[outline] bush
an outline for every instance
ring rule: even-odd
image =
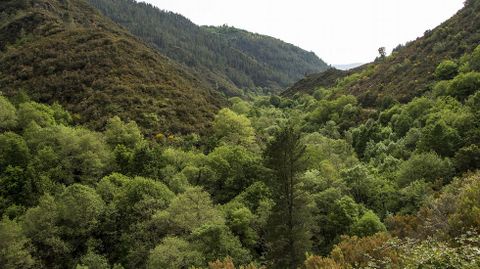
[[[398,261],[398,254],[391,248],[387,247],[387,243],[392,237],[385,233],[379,233],[374,235],[362,238],[355,236],[351,237],[347,236],[343,236],[341,242],[335,246],[330,255],[333,259],[344,266],[343,268],[358,268],[363,268],[367,266],[372,259],[387,259],[391,261]]]
[[[453,96],[462,101],[474,93],[478,90],[480,90],[480,73],[476,72],[470,72],[465,74],[461,74],[454,78],[451,83],[449,89],[449,95]]]
[[[423,179],[429,182],[433,182],[437,180],[441,180],[443,182],[450,178],[453,172],[453,168],[451,163],[449,159],[443,159],[435,153],[422,153],[413,155],[410,159],[401,164],[398,173],[397,181],[401,186],[405,186],[414,181],[417,181]]]
[[[439,64],[435,71],[435,75],[437,79],[442,80],[449,80],[455,77],[458,73],[458,66],[454,61],[448,60],[444,60],[443,62]]]
[[[17,126],[17,116],[15,107],[4,97],[0,95],[0,131],[7,130],[9,130]]]
[[[386,228],[379,218],[373,211],[369,210],[356,222],[353,224],[351,229],[352,233],[353,234],[361,237],[370,236],[375,234],[379,232],[386,232]]]
[[[168,268],[189,268],[189,266],[200,266],[205,263],[204,259],[201,253],[193,249],[190,243],[182,239],[175,237],[167,237],[163,239],[162,243],[153,250],[150,253],[147,264],[147,269]]]
[[[457,169],[458,170],[462,172],[470,170],[475,171],[473,170],[480,169],[480,147],[474,144],[471,145],[467,146],[460,149],[455,155],[454,161]]]
[[[473,52],[471,55],[469,62],[469,66],[471,70],[475,71],[479,71],[480,73],[480,46],[477,46],[477,47]]]
[[[420,150],[425,151],[434,151],[440,155],[445,156],[452,157],[462,144],[462,139],[459,133],[456,129],[449,126],[443,120],[439,120],[426,126],[423,130],[417,145]]]
[[[334,260],[330,258],[326,258],[319,256],[314,256],[312,255],[308,257],[304,263],[306,269],[342,269],[343,267]]]

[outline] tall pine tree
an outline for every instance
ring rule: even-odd
[[[266,166],[272,170],[272,182],[270,182],[274,195],[275,206],[268,222],[267,237],[268,256],[272,262],[272,268],[286,268],[295,269],[302,263],[305,258],[305,253],[311,249],[311,235],[310,231],[311,223],[311,211],[309,195],[304,190],[300,174],[305,169],[304,160],[305,146],[301,144],[300,133],[292,127],[286,127],[279,131],[273,140],[268,146],[265,152]]]

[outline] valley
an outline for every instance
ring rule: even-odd
[[[343,71],[332,67],[314,54],[275,38],[227,26],[198,26],[182,15],[132,0],[3,0],[0,7],[0,269],[58,268],[93,269],[293,269],[480,268],[480,0],[470,0],[451,18],[418,38],[396,48],[390,55],[380,55],[372,62]]]

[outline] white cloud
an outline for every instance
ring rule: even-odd
[[[412,40],[423,34],[425,30],[432,29],[455,14],[463,5],[463,0],[314,0],[244,0],[240,1],[220,0],[144,0],[162,9],[173,11],[183,15],[200,25],[219,25],[226,24],[251,31],[272,36],[314,52],[330,64],[339,64],[372,61],[378,54],[377,49],[384,45],[389,51],[399,44]]]

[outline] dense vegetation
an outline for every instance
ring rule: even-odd
[[[206,136],[198,125],[179,128],[184,132],[172,133],[170,127],[204,122],[198,110],[211,111],[197,100],[168,97],[173,102],[181,101],[190,110],[177,119],[165,117],[168,128],[161,125],[151,127],[135,117],[139,110],[154,109],[141,101],[153,94],[135,86],[135,94],[115,87],[126,81],[172,83],[169,89],[179,89],[193,76],[140,43],[80,1],[29,0],[0,2],[2,13],[1,36],[6,42],[0,53],[2,71],[14,64],[10,73],[0,73],[0,116],[0,268],[151,269],[169,268],[216,269],[296,268],[315,269],[416,269],[445,268],[478,269],[480,263],[480,46],[456,58],[447,57],[431,68],[433,75],[429,89],[410,101],[401,103],[392,98],[384,100],[375,107],[367,106],[353,95],[345,94],[352,85],[375,71],[375,67],[366,67],[347,73],[307,94],[295,94],[290,98],[257,95],[245,100],[238,97],[229,98],[230,106],[216,111]],[[100,96],[114,91],[110,98],[132,98],[117,110],[77,115],[76,100],[86,100],[67,90],[89,76],[100,81],[106,76],[105,88],[90,89]],[[151,58],[147,63],[164,65],[177,71],[174,76],[164,70],[147,72],[136,53]],[[106,37],[96,46],[119,44],[92,51],[98,58],[90,57],[89,67],[72,68],[91,53],[89,47],[100,36]],[[109,59],[116,63],[133,60],[134,69],[118,73],[109,63]],[[110,104],[98,96],[90,101],[102,110]],[[70,29],[60,19],[70,21],[70,15],[75,23]],[[78,80],[70,80],[73,70],[78,70]],[[155,80],[157,75],[166,75],[170,80]],[[466,9],[479,2],[468,1]],[[41,97],[48,92],[57,98]],[[172,102],[171,110],[182,106]],[[186,115],[199,118],[184,121]],[[124,47],[128,53],[115,54]],[[43,62],[34,59],[49,55]]]
[[[435,80],[435,67],[446,59],[457,59],[466,53],[471,53],[480,42],[480,2],[476,0],[465,1],[465,7],[450,19],[434,29],[426,31],[424,36],[403,45],[399,45],[389,57],[378,57],[375,62],[359,67],[354,71],[365,70],[362,76],[358,76],[349,86],[345,88],[345,93],[355,95],[364,106],[374,106],[381,105],[385,100],[394,99],[404,103],[431,90]],[[294,92],[312,93],[314,88],[308,85],[314,83],[317,87],[323,84],[317,80],[319,76],[312,76],[294,87]],[[286,93],[290,96],[295,93],[290,91]]]
[[[330,88],[336,85],[337,81],[345,77],[354,73],[356,71],[347,71],[339,70],[335,68],[332,68],[320,73],[311,74],[300,80],[295,83],[282,93],[282,96],[292,97],[298,93],[303,93],[314,94],[315,90],[321,87],[326,88]]]
[[[171,58],[190,67],[194,70],[206,77],[212,87],[229,95],[240,95],[244,93],[279,91],[302,77],[306,74],[323,71],[329,67],[313,53],[305,51],[292,45],[270,37],[251,33],[227,26],[219,27],[200,27],[181,15],[160,10],[152,5],[131,0],[88,0],[92,4],[113,20],[126,28],[137,36],[150,43],[161,52]]]
[[[232,106],[218,111],[212,126],[212,136],[203,138],[194,133],[182,136],[157,134],[154,139],[145,139],[135,121],[125,122],[116,116],[109,119],[104,132],[95,132],[80,126],[71,126],[72,116],[57,104],[50,106],[30,101],[25,96],[10,99],[0,97],[0,180],[2,187],[0,205],[0,262],[4,268],[203,268],[234,268],[234,264],[249,264],[247,268],[266,266],[270,268],[453,268],[479,268],[480,188],[480,146],[480,46],[474,52],[456,61],[448,60],[437,66],[435,89],[406,104],[392,103],[381,110],[364,109],[353,95],[336,96],[348,82],[348,76],[331,89],[318,89],[313,95],[304,95],[291,99],[276,97],[257,97],[249,103],[237,97],[231,99]]]
[[[71,112],[75,122],[85,124],[96,129],[103,128],[108,118],[117,115],[125,119],[135,120],[147,133],[164,132],[187,132],[207,128],[219,107],[227,102],[210,89],[197,77],[191,74],[183,68],[137,40],[112,22],[104,18],[84,1],[37,0],[27,1],[9,0],[0,2],[0,89],[7,96],[14,96],[19,90],[23,91],[36,101],[50,103],[57,101]]]

